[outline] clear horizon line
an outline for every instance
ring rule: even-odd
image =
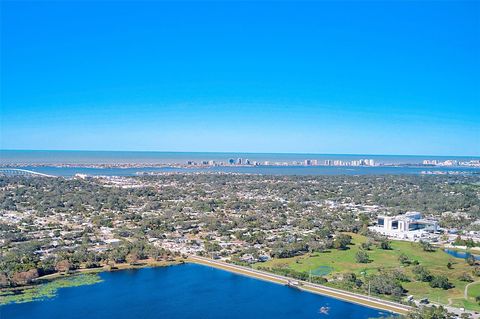
[[[102,150],[94,149],[90,150],[82,149],[6,149],[0,148],[0,151],[14,151],[55,152],[110,152],[155,153],[200,153],[233,154],[279,154],[302,155],[331,155],[354,156],[417,156],[419,157],[423,156],[438,157],[461,157],[480,158],[480,155],[455,155],[421,154],[383,154],[361,153],[326,153],[304,152],[263,152],[241,151],[176,151],[154,150]]]

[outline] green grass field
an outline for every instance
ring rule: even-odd
[[[480,283],[476,283],[476,284],[471,285],[468,290],[468,296],[474,298],[478,296],[480,296]]]
[[[297,271],[306,272],[331,268],[331,272],[324,277],[331,278],[336,274],[351,272],[355,273],[361,278],[363,271],[367,274],[376,274],[379,268],[390,269],[402,269],[413,281],[401,283],[408,291],[407,295],[412,295],[416,298],[427,298],[431,301],[449,305],[450,300],[452,304],[474,310],[480,310],[480,306],[474,302],[474,297],[480,290],[480,283],[471,286],[469,293],[472,297],[468,301],[464,299],[464,290],[467,283],[459,280],[459,276],[465,272],[471,274],[472,267],[467,265],[463,259],[455,258],[439,249],[433,252],[424,252],[418,243],[399,241],[392,241],[392,250],[384,250],[374,247],[368,252],[371,262],[366,264],[356,263],[355,254],[360,248],[361,243],[365,242],[368,238],[355,234],[348,234],[353,237],[352,244],[347,250],[337,250],[333,249],[327,252],[310,254],[291,258],[279,259],[274,259],[267,262],[254,265],[254,267],[287,267]],[[411,270],[414,266],[402,266],[397,258],[403,253],[407,255],[410,260],[416,260],[434,275],[445,275],[455,287],[448,290],[430,287],[429,283],[415,281]],[[452,270],[446,267],[449,262],[453,264]],[[477,276],[476,281],[480,280]]]

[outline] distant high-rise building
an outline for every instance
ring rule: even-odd
[[[458,161],[456,160],[447,160],[442,163],[445,166],[454,166],[458,165]]]

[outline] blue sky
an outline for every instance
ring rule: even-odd
[[[313,2],[295,3],[215,2],[211,3],[123,2],[5,2],[1,2],[1,107],[0,149],[142,150],[175,151],[224,151],[450,155],[480,155],[480,2]]]

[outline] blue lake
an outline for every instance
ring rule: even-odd
[[[21,304],[11,304],[0,307],[0,318],[5,319],[29,318],[34,319],[69,318],[117,318],[140,318],[144,319],[155,318],[175,319],[184,318],[224,318],[237,319],[252,318],[301,319],[305,318],[358,319],[376,318],[389,313],[334,299],[305,292],[279,285],[254,279],[199,265],[187,264],[179,266],[101,273],[103,282],[94,285],[60,289],[56,298]],[[318,311],[322,307],[329,307],[329,314],[323,314]]]
[[[464,259],[468,257],[473,254],[469,252],[453,250],[449,249],[445,249],[444,251],[448,254],[454,257]],[[473,255],[474,256],[476,260],[480,260],[480,255]]]

